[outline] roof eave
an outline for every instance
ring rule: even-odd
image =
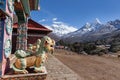
[[[35,0],[35,6],[34,10],[39,10],[39,6],[40,8],[39,4],[39,0]]]
[[[30,16],[30,5],[29,0],[21,0],[21,1],[23,5],[24,10],[27,15]]]

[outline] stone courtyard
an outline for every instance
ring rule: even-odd
[[[78,75],[65,65],[52,55],[48,55],[48,59],[45,65],[46,65],[47,71],[48,71],[47,80],[84,80],[82,79],[78,76]]]

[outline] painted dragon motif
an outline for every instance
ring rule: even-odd
[[[34,67],[34,71],[37,72],[43,72],[45,71],[44,62],[45,62],[47,58],[47,54],[45,53],[52,52],[53,52],[54,48],[55,42],[54,40],[47,36],[45,36],[40,40],[39,38],[35,44],[30,44],[27,51],[19,50],[18,49],[15,53],[15,55],[17,58],[13,64],[12,67],[15,73],[23,73],[25,74],[29,72],[25,69],[28,68],[29,68],[33,66]]]

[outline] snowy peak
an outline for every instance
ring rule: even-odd
[[[91,24],[87,22],[84,26],[84,28],[90,28]]]
[[[88,26],[92,25],[91,24],[87,22],[85,25]]]
[[[98,18],[95,19],[95,24],[102,24]]]
[[[93,23],[88,23],[88,22],[81,28],[76,32],[80,32],[77,34],[84,34],[91,31],[94,31],[99,28],[102,24],[98,18],[97,17]]]
[[[45,26],[53,31],[53,33],[54,33],[59,36],[61,37],[62,36],[68,33],[76,31],[77,29],[72,26],[69,25],[65,23],[54,20],[52,24],[53,25],[47,26]]]
[[[88,31],[91,31],[92,29],[91,24],[87,22],[80,30],[84,32],[81,33],[84,33]]]

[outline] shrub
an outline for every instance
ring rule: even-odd
[[[84,51],[88,53],[89,55],[91,52],[91,51],[96,49],[96,45],[91,43],[87,43],[89,44],[85,44],[84,47]]]
[[[94,50],[90,51],[90,53],[88,54],[95,55],[100,55],[98,56],[105,54],[109,53],[108,52],[108,50],[106,49],[101,48],[97,48]]]
[[[115,42],[117,43],[113,43],[110,48],[109,50],[112,52],[116,52],[120,51],[120,42]]]

